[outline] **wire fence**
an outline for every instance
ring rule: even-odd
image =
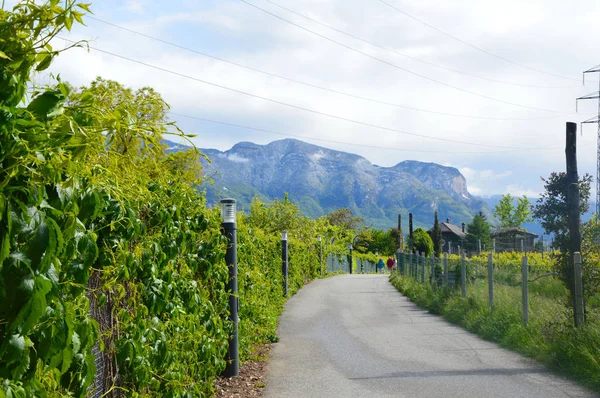
[[[523,323],[527,324],[531,310],[530,297],[533,292],[533,297],[542,296],[549,299],[558,299],[568,297],[567,290],[556,272],[540,271],[534,270],[543,268],[536,264],[529,264],[528,256],[523,256],[521,264],[499,267],[495,265],[492,253],[488,255],[487,261],[483,261],[480,256],[469,260],[463,253],[462,257],[454,256],[450,257],[446,252],[442,258],[429,257],[419,254],[397,252],[397,259],[398,265],[397,270],[402,276],[409,277],[420,283],[427,283],[444,290],[450,294],[460,294],[465,298],[469,293],[486,294],[490,310],[500,300],[505,300],[512,305],[516,304],[515,297],[520,296]],[[578,299],[574,301],[574,313],[583,315],[583,289],[575,287],[575,295]],[[580,258],[577,253],[574,257],[574,266],[576,270],[581,268]],[[496,295],[496,285],[503,287],[501,295]]]
[[[326,259],[326,268],[327,272],[343,272],[348,273],[350,272],[349,263],[349,259],[352,258],[353,265],[352,270],[353,273],[377,273],[376,264],[368,260],[357,257],[351,257],[347,254],[342,254],[330,253]]]

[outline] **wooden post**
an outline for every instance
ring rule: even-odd
[[[528,260],[527,256],[523,256],[522,261],[522,315],[523,325],[527,327],[528,321]]]
[[[467,293],[466,288],[466,262],[464,250],[462,254],[461,273],[461,279],[462,297],[466,297]]]
[[[444,261],[443,265],[444,273],[444,287],[446,290],[447,292],[449,279],[448,274],[448,253],[444,253]]]
[[[522,239],[520,240],[521,246],[521,252],[524,253],[524,239]]]
[[[413,230],[413,217],[412,213],[409,213],[409,249],[411,253],[414,253],[414,249]]]
[[[492,255],[490,252],[488,255],[488,283],[489,305],[489,309],[491,310],[493,309],[494,295],[493,268],[493,264]]]
[[[493,241],[492,252],[495,253],[496,251],[496,240],[494,237]]]
[[[435,255],[433,252],[431,255],[431,283],[434,284],[435,282]]]
[[[481,254],[481,239],[478,239],[478,254]]]
[[[575,325],[579,325],[584,322],[578,318],[578,309],[575,272],[575,253],[581,253],[580,216],[580,211],[579,206],[580,196],[578,182],[578,173],[576,151],[576,138],[577,124],[568,121],[566,131],[566,146],[565,150],[567,175],[567,196],[569,241],[569,259],[570,265],[567,270],[567,274],[574,306],[574,319]]]
[[[575,326],[579,327],[583,325],[585,320],[584,311],[583,288],[582,279],[582,275],[581,256],[580,252],[576,252],[573,257],[574,271],[574,300]]]
[[[403,250],[402,243],[402,229],[401,214],[398,214],[398,228],[397,247],[397,251],[399,250]]]

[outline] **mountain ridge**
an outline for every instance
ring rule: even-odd
[[[422,162],[414,160],[404,160],[390,167],[379,166],[356,154],[330,149],[295,139],[284,139],[261,145],[246,141],[237,143],[225,151],[210,148],[200,149],[212,162],[201,160],[206,174],[211,176],[213,183],[204,183],[200,188],[205,190],[209,202],[216,202],[220,198],[228,196],[236,198],[241,208],[247,210],[253,197],[257,196],[266,201],[281,198],[287,193],[306,216],[317,217],[341,207],[347,207],[373,227],[385,229],[397,226],[397,215],[402,214],[404,229],[408,230],[408,213],[413,212],[415,228],[419,226],[429,228],[433,223],[433,212],[438,209],[440,220],[450,218],[452,222],[458,224],[470,222],[474,214],[481,211],[491,219],[491,214],[485,202],[469,193],[465,177],[454,167],[440,165],[433,162]],[[184,150],[187,146],[166,141],[169,151]]]

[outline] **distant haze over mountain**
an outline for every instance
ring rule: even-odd
[[[215,183],[206,183],[201,187],[206,190],[208,202],[215,202],[224,197],[237,198],[240,207],[247,210],[253,197],[257,196],[266,201],[283,198],[286,192],[307,216],[317,217],[339,208],[347,207],[373,227],[385,229],[397,226],[397,215],[402,213],[404,230],[408,231],[408,213],[413,212],[415,228],[419,226],[430,228],[433,223],[435,209],[439,212],[440,222],[450,218],[453,224],[469,223],[476,212],[482,211],[491,219],[488,207],[484,201],[471,195],[468,190],[466,179],[456,168],[408,160],[391,167],[380,167],[357,155],[333,150],[292,139],[285,139],[265,145],[241,142],[224,152],[213,149],[200,149],[211,159],[211,163],[203,162],[206,175],[210,176]],[[181,145],[168,143],[171,150],[186,149]]]

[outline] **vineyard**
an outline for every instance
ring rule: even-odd
[[[35,75],[42,73],[63,50],[55,50],[50,43],[60,32],[82,22],[90,5],[71,1],[40,4],[24,0],[11,11],[0,10],[0,276],[0,397],[129,396],[195,397],[212,395],[213,381],[224,368],[229,331],[226,284],[228,273],[224,258],[226,239],[221,235],[219,214],[195,187],[203,178],[197,150],[167,154],[160,142],[167,133],[190,138],[166,118],[168,106],[151,87],[133,91],[116,82],[99,78],[84,87],[76,88],[56,77],[52,85],[40,87],[35,84]],[[255,200],[248,215],[238,214],[240,360],[248,359],[256,345],[275,340],[276,323],[285,300],[282,288],[280,230],[287,229],[290,235],[290,294],[320,275],[318,234],[338,243],[324,247],[324,255],[343,251],[351,233],[321,221],[302,217],[297,207],[286,199],[267,204]]]
[[[538,253],[509,253],[485,253],[465,259],[464,267],[462,258],[457,255],[448,256],[447,265],[440,259],[411,258],[410,254],[400,254],[400,271],[391,276],[391,283],[418,305],[446,318],[485,338],[539,360],[556,370],[584,383],[596,391],[600,391],[600,302],[595,285],[588,282],[586,294],[586,325],[578,328],[573,327],[573,311],[568,291],[554,265],[558,252],[542,255]],[[527,301],[524,302],[523,273],[523,254],[527,255]],[[590,254],[587,267],[596,257]],[[466,270],[464,281],[462,277],[462,269]],[[449,277],[445,281],[445,266]]]

